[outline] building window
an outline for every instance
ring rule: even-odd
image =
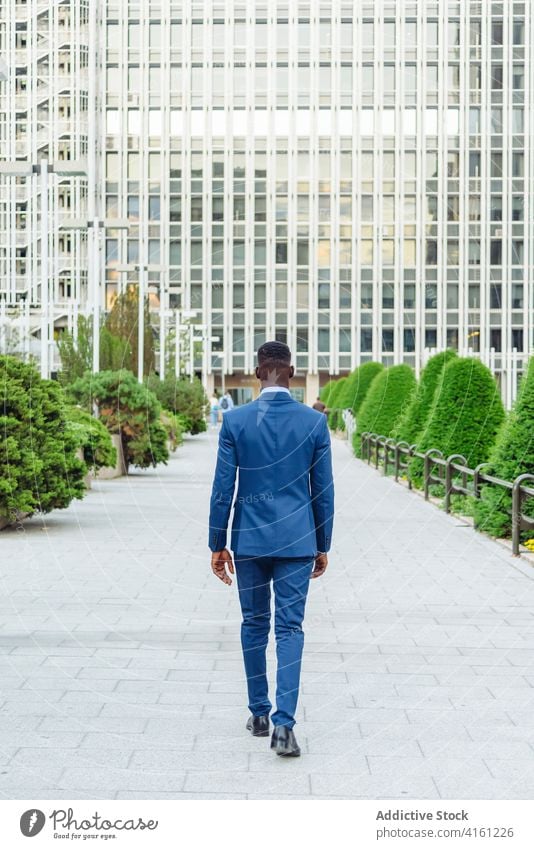
[[[371,328],[361,328],[360,344],[360,348],[361,352],[371,352],[373,347],[373,332]]]
[[[384,328],[382,331],[382,352],[393,352],[394,348],[394,330],[392,329]]]
[[[415,352],[415,330],[412,328],[405,328],[403,333],[404,352]]]

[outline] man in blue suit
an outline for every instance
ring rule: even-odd
[[[271,582],[274,590],[277,664],[276,709],[271,718],[274,726],[270,747],[282,756],[300,756],[300,751],[293,730],[298,695],[304,636],[302,627],[309,580],[323,575],[327,567],[333,527],[334,501],[330,441],[326,416],[292,399],[288,384],[294,373],[289,347],[281,342],[267,342],[258,349],[257,377],[261,382],[261,393],[256,401],[228,412],[223,418],[210,506],[209,545],[212,552],[211,564],[214,574],[226,584],[231,585],[234,563],[226,545],[228,524],[232,505],[234,509],[231,544],[235,560],[239,596],[243,618],[241,636],[251,715],[246,727],[255,736],[268,736],[270,707],[266,670],[266,650],[270,628]],[[238,486],[234,502],[234,490],[237,470]]]

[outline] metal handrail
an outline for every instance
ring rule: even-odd
[[[512,482],[481,472],[490,463],[481,463],[473,469],[469,467],[465,456],[455,453],[444,458],[443,452],[436,448],[430,448],[424,451],[418,451],[416,444],[410,445],[404,440],[397,441],[382,435],[366,432],[361,434],[361,455],[370,465],[374,448],[374,464],[377,469],[382,458],[384,474],[388,473],[392,453],[395,480],[398,481],[400,471],[407,472],[408,487],[412,488],[412,481],[409,472],[410,459],[415,458],[423,459],[423,488],[425,500],[429,500],[431,484],[439,484],[445,487],[444,505],[445,511],[449,514],[451,507],[451,497],[454,493],[481,499],[481,484],[488,484],[510,490],[512,494],[512,549],[514,556],[519,556],[520,538],[520,531],[534,529],[534,517],[528,515],[523,512],[523,502],[528,498],[534,498],[534,474],[525,473],[520,475]],[[525,485],[527,481],[532,482],[532,486]]]

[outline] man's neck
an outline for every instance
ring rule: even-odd
[[[264,389],[272,389],[274,390],[282,388],[282,389],[289,390],[289,383],[281,383],[261,382],[261,391]]]

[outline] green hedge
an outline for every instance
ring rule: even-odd
[[[440,393],[443,376],[444,367],[457,354],[452,350],[446,350],[431,357],[423,370],[419,381],[410,401],[395,427],[394,438],[398,440],[405,440],[411,445],[417,442],[427,425],[428,418],[436,395]]]
[[[347,378],[338,402],[341,409],[350,409],[355,416],[358,413],[373,380],[385,367],[379,362],[370,361],[362,364],[351,372]]]
[[[511,482],[522,473],[534,473],[534,358],[530,358],[526,373],[523,377],[515,404],[499,433],[490,457],[490,466],[482,471]],[[511,521],[511,492],[500,487],[487,485],[481,488],[481,500],[477,500],[474,513],[476,527],[485,532],[497,537],[509,536],[512,530]],[[530,515],[534,515],[534,499],[528,499],[521,508]],[[527,531],[522,534],[523,540],[534,537],[534,531]]]
[[[68,407],[66,413],[69,425],[77,440],[78,447],[82,449],[84,461],[88,470],[95,471],[103,467],[115,467],[117,460],[117,452],[112,443],[110,433],[102,422],[83,409],[76,407]]]
[[[337,380],[334,379],[327,382],[324,387],[320,391],[319,397],[321,401],[328,407],[332,391],[337,383]]]
[[[84,478],[86,472],[85,465],[76,455],[77,440],[67,424],[63,391],[58,383],[42,379],[34,367],[10,356],[0,356],[0,517],[14,521],[20,513],[48,512],[56,508],[66,508],[74,498],[83,498],[85,493]]]
[[[440,391],[436,396],[429,414],[428,422],[419,441],[418,450],[424,451],[432,447],[439,448],[445,457],[455,453],[462,454],[471,468],[487,460],[494,444],[497,432],[504,419],[504,411],[497,385],[490,371],[481,361],[473,357],[463,358],[453,357],[444,368]],[[417,487],[423,483],[423,461],[415,457],[410,464],[410,476]]]
[[[139,383],[134,375],[128,369],[117,371],[102,371],[95,375],[87,372],[85,376],[76,380],[69,388],[69,392],[74,402],[82,405],[87,411],[91,411],[95,403],[98,407],[99,417],[110,433],[120,434],[124,460],[127,468],[132,465],[142,468],[146,468],[168,460],[169,454],[167,447],[167,432],[160,419],[161,406],[155,395],[144,385]]]
[[[356,455],[361,457],[361,436],[365,431],[388,437],[392,435],[397,421],[415,388],[416,383],[413,371],[408,365],[402,364],[379,371],[372,382],[357,416],[357,426],[353,438],[353,447]]]

